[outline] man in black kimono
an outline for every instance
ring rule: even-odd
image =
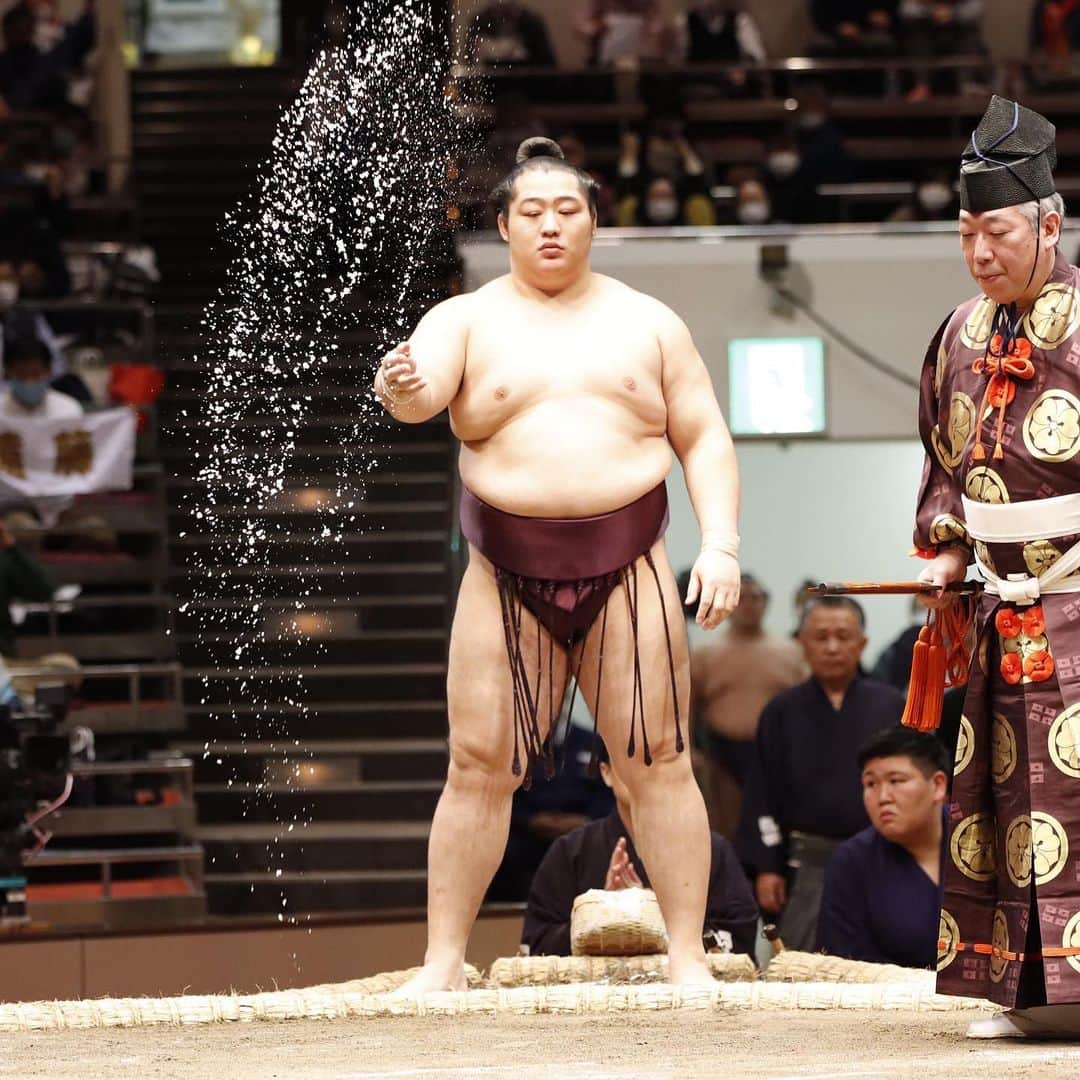
[[[857,603],[845,597],[823,597],[805,605],[798,634],[811,671],[811,679],[773,697],[762,713],[737,836],[738,855],[753,873],[758,904],[766,915],[781,916],[781,932],[787,948],[813,949],[826,864],[836,846],[868,825],[857,758],[858,748],[873,734],[900,721],[904,698],[893,688],[860,675],[859,664],[866,643],[864,613]]]
[[[648,876],[633,843],[628,794],[601,751],[600,771],[604,781],[614,791],[616,807],[607,817],[589,823],[559,838],[549,849],[533,879],[527,905],[522,940],[532,955],[571,955],[570,924],[574,898],[591,888],[615,890],[632,887],[649,887]],[[710,875],[703,932],[723,950],[753,955],[758,916],[752,893],[730,843],[713,831]]]

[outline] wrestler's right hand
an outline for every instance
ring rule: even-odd
[[[399,403],[424,389],[428,385],[426,379],[417,370],[417,364],[411,353],[411,347],[408,341],[400,344],[384,356],[380,364],[379,372],[388,392]]]
[[[923,605],[937,609],[947,606],[953,602],[953,598],[942,590],[948,585],[966,579],[969,556],[966,548],[957,545],[942,548],[937,556],[928,562],[916,579],[919,583],[934,585],[938,591],[934,593],[921,594],[918,598]]]

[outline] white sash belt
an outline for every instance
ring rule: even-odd
[[[971,539],[987,543],[1019,543],[1080,533],[1080,494],[1070,494],[1046,499],[1007,504],[978,503],[962,497],[966,528]],[[1076,543],[1037,578],[1017,573],[1001,579],[975,555],[976,566],[986,583],[987,591],[1010,603],[1030,604],[1047,594],[1080,592],[1080,543]]]

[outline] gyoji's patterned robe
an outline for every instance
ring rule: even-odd
[[[948,819],[944,898],[940,926],[938,990],[943,993],[982,996],[1014,1008],[1046,1003],[1080,1002],[1080,593],[1044,595],[1036,606],[1012,605],[986,592],[981,602]],[[983,369],[997,304],[982,296],[962,304],[936,334],[926,358],[921,384],[920,431],[928,455],[917,509],[916,545],[929,555],[948,542],[969,543],[960,495],[985,503],[1018,502],[1080,492],[1080,272],[1059,255],[1049,281],[1020,325],[1014,354],[1033,363],[1032,378],[1011,378],[1016,394],[1006,408],[1000,461],[993,457],[998,411],[987,403],[983,413],[985,460],[972,460],[976,429],[989,375]],[[1043,573],[1078,537],[1066,536],[1023,543],[974,545],[985,566],[998,575]]]

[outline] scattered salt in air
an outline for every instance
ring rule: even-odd
[[[275,746],[256,758],[222,745],[292,742],[292,752],[310,759],[315,706],[309,701],[308,680],[320,674],[315,656],[327,646],[309,635],[322,613],[350,604],[343,582],[350,538],[381,531],[365,514],[365,479],[386,463],[387,422],[370,389],[374,366],[438,296],[453,245],[447,227],[448,189],[463,140],[448,83],[446,31],[430,0],[366,0],[355,4],[347,41],[318,55],[295,98],[279,117],[270,153],[249,194],[226,218],[219,255],[227,261],[227,284],[203,314],[196,366],[203,403],[184,429],[197,470],[188,505],[189,593],[180,605],[201,664],[202,704],[217,735],[206,743],[246,821],[278,824],[285,835],[284,815],[306,826],[313,816],[310,802],[297,814],[295,776]],[[278,849],[266,843],[266,879],[280,879],[288,845]],[[356,663],[364,663],[363,642],[356,640]]]

